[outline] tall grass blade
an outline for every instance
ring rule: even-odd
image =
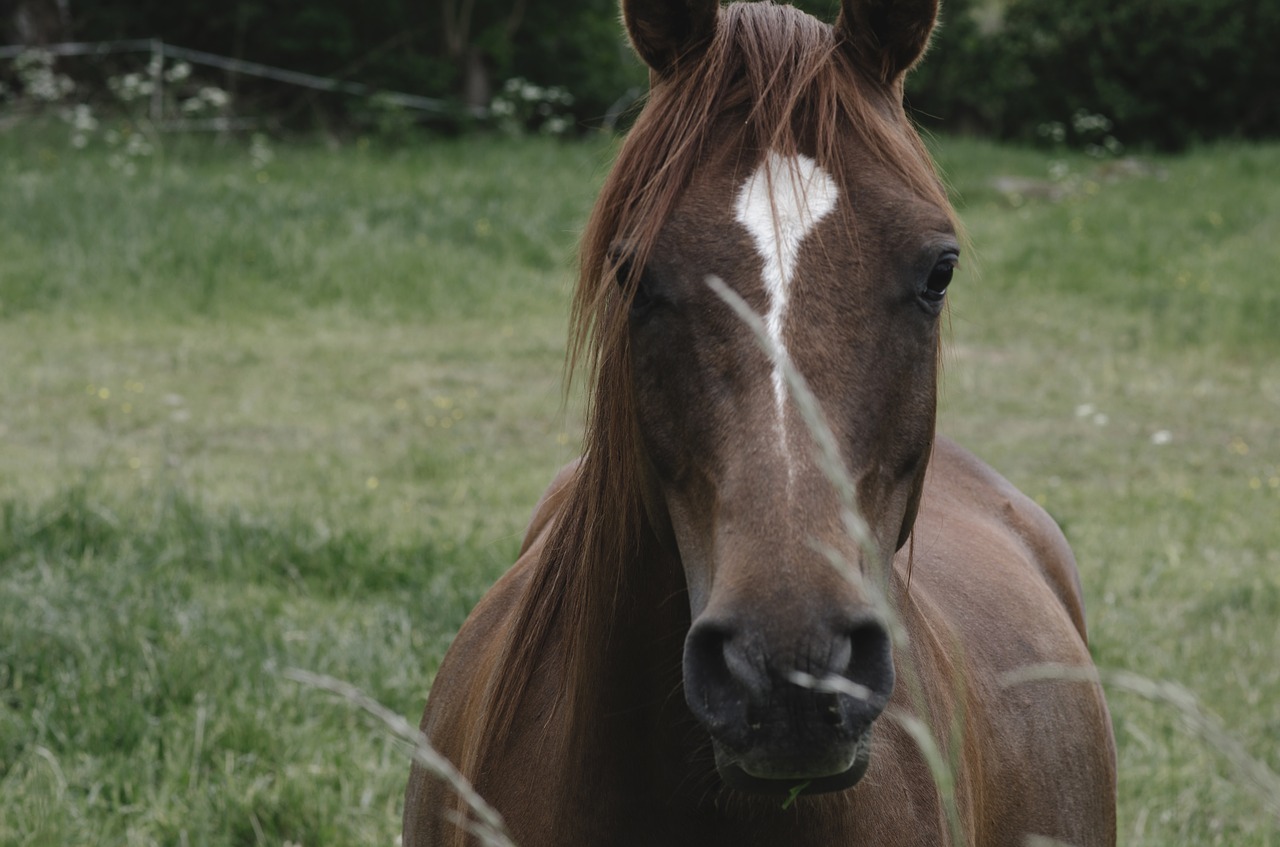
[[[295,682],[333,694],[381,721],[396,737],[409,744],[414,761],[433,775],[447,783],[476,815],[475,821],[463,822],[487,847],[515,847],[515,843],[507,831],[500,814],[477,793],[472,785],[446,758],[433,748],[426,736],[402,717],[349,683],[329,676],[292,668],[282,672],[285,677]]]
[[[1153,680],[1127,670],[1062,665],[1049,663],[1028,666],[1006,674],[1001,681],[1003,686],[1008,687],[1050,680],[1073,681],[1096,683],[1140,696],[1151,701],[1172,707],[1178,713],[1191,736],[1218,752],[1234,769],[1243,785],[1260,800],[1266,810],[1280,824],[1280,777],[1265,762],[1249,753],[1239,741],[1226,730],[1220,718],[1204,706],[1193,692],[1174,682]]]

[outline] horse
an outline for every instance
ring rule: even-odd
[[[1116,749],[1105,697],[1091,670],[1081,586],[1072,552],[1052,517],[988,466],[935,431],[944,309],[963,241],[941,180],[903,105],[903,79],[929,44],[938,0],[845,0],[833,26],[786,5],[695,0],[622,0],[622,17],[633,48],[650,70],[650,92],[603,186],[582,238],[566,369],[588,380],[582,456],[559,472],[536,507],[516,563],[479,602],[455,638],[432,684],[420,729],[500,814],[517,845],[793,845],[1114,845],[1116,837]],[[415,765],[405,793],[404,847],[476,844],[469,808],[442,783]]]

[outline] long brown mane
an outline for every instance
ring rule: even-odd
[[[629,354],[627,307],[639,274],[617,281],[619,259],[610,250],[620,237],[627,240],[631,268],[640,269],[697,166],[714,144],[746,151],[748,168],[760,152],[771,149],[783,155],[804,152],[840,178],[850,170],[844,155],[852,133],[858,148],[903,176],[912,188],[947,209],[944,192],[923,146],[901,112],[900,94],[861,72],[828,26],[791,7],[760,3],[736,3],[720,10],[716,31],[701,57],[682,63],[670,76],[656,81],[643,111],[619,153],[586,228],[580,251],[579,278],[574,296],[567,370],[584,372],[590,384],[584,454],[541,560],[536,563],[492,689],[486,722],[459,764],[474,781],[487,751],[502,747],[553,629],[567,632],[570,682],[559,705],[573,719],[591,680],[599,678],[618,597],[650,531],[643,501],[644,460],[639,448]]]

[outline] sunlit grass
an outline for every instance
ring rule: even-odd
[[[75,150],[57,130],[8,130],[0,146],[0,652],[0,844],[392,843],[408,759],[374,724],[281,677],[290,665],[349,680],[414,721],[445,645],[475,599],[508,563],[539,490],[578,444],[576,403],[562,415],[559,377],[573,246],[607,161],[608,145],[475,140],[426,142],[406,151],[359,143],[278,145],[265,164],[237,143],[165,139],[132,177],[108,165],[105,150]],[[1279,770],[1280,634],[1280,332],[1280,292],[1267,270],[1280,265],[1279,146],[1217,147],[1113,177],[1096,162],[956,140],[937,143],[973,245],[954,284],[940,426],[1014,480],[1062,522],[1080,561],[1098,664],[1182,683],[1257,757]],[[1121,691],[1111,692],[1121,760],[1121,843],[1134,845],[1279,844],[1280,831],[1213,748],[1186,735],[1175,712]],[[996,174],[1065,187],[1059,200],[995,187]]]
[[[519,315],[559,292],[601,159],[598,147],[530,143],[520,161],[512,161],[504,145],[480,139],[463,144],[433,144],[389,152],[363,142],[336,150],[308,143],[291,146],[261,165],[237,144],[220,146],[167,137],[131,177],[106,165],[106,151],[73,149],[51,128],[21,136],[17,129],[0,138],[0,176],[6,187],[5,227],[0,232],[1,314],[92,309],[160,311],[175,319],[293,313],[295,309],[335,306],[379,319]]]

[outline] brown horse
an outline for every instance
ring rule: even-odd
[[[571,360],[588,370],[591,387],[584,455],[558,475],[534,513],[521,556],[467,620],[435,678],[421,727],[502,814],[518,845],[1024,845],[1039,837],[1073,845],[1115,844],[1115,752],[1101,688],[1074,675],[1012,686],[1009,675],[1043,663],[1090,668],[1080,587],[1071,551],[1051,518],[992,470],[954,444],[934,437],[941,317],[960,248],[946,196],[902,105],[903,76],[927,46],[938,0],[846,0],[834,28],[786,6],[694,0],[623,0],[623,16],[635,49],[651,68],[650,96],[611,173],[583,238]],[[416,768],[410,776],[404,819],[405,847],[469,843],[466,811],[443,785]]]

